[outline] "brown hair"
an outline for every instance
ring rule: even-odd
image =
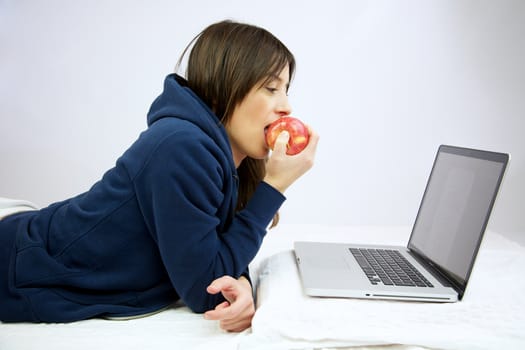
[[[265,83],[273,76],[277,76],[288,64],[291,80],[295,70],[295,58],[285,45],[267,30],[260,27],[226,20],[213,24],[204,29],[185,49],[177,65],[178,68],[189,47],[193,44],[187,63],[186,76],[189,87],[211,108],[224,125],[228,123],[236,106],[241,102],[255,85],[261,82]],[[257,186],[265,175],[265,160],[246,157],[241,163],[237,169],[240,182],[237,206],[236,210],[241,210],[252,196]],[[278,223],[278,213],[273,220],[272,227]]]

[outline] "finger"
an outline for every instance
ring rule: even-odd
[[[205,312],[204,317],[205,319],[210,320],[223,321],[228,319],[232,319],[236,317],[236,314],[240,311],[236,311],[229,305],[224,307],[213,309],[215,310],[210,310]]]
[[[307,147],[316,147],[320,137],[319,136],[313,129],[309,128],[309,133],[310,133],[309,137],[309,141]]]
[[[285,130],[283,130],[278,136],[275,142],[274,148],[274,152],[283,153],[285,153],[287,148],[288,143],[290,138],[290,134]]]
[[[250,310],[250,305],[254,305],[251,299],[244,297],[245,298],[240,298],[231,303],[224,302],[215,307],[215,309],[207,311],[204,315],[206,319],[215,320],[224,320],[237,318],[245,313]]]
[[[239,320],[225,320],[220,322],[219,324],[220,328],[226,331],[231,332],[240,332],[250,327],[252,318],[250,317],[246,317],[246,318]]]
[[[228,307],[229,309],[230,303],[227,301],[225,301],[220,304],[216,306],[214,310],[210,310],[205,312],[204,314],[204,318],[208,320],[222,320],[226,318],[229,314]]]
[[[216,294],[223,290],[229,289],[234,287],[234,284],[236,280],[234,279],[230,276],[225,275],[214,280],[207,288],[207,292],[211,294]]]
[[[221,320],[219,324],[222,329],[229,331],[241,331],[251,326],[251,322],[256,309],[252,308],[246,308],[240,314],[233,318]]]

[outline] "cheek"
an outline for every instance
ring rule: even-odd
[[[247,116],[249,120],[249,123],[255,126],[260,124],[264,122],[266,114],[265,106],[262,104],[258,105],[252,105],[252,107],[248,112]]]
[[[255,123],[262,123],[266,120],[268,113],[272,110],[271,105],[271,100],[267,97],[261,92],[253,95],[247,100],[245,105],[245,109],[251,121]]]

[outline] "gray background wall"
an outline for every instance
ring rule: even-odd
[[[282,222],[345,225],[412,225],[436,149],[442,143],[510,152],[512,159],[490,226],[493,230],[516,235],[525,232],[524,207],[525,137],[525,2],[520,0],[475,1],[471,0],[286,1],[272,0],[254,2],[201,0],[190,1],[146,0],[70,1],[0,0],[0,196],[30,199],[42,206],[87,190],[134,140],[145,127],[145,115],[153,99],[160,93],[165,75],[170,73],[186,44],[208,24],[226,18],[250,22],[267,28],[287,44],[297,57],[298,71],[290,91],[293,113],[313,126],[322,135],[315,168],[287,191],[288,200],[282,208]]]

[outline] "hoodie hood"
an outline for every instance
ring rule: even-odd
[[[176,118],[188,121],[196,125],[211,138],[212,138],[225,153],[230,155],[231,161],[233,165],[233,158],[230,143],[226,131],[224,127],[218,118],[212,111],[187,85],[186,80],[177,74],[169,74],[164,81],[164,90],[153,102],[147,115],[147,121],[148,127],[163,118]]]

